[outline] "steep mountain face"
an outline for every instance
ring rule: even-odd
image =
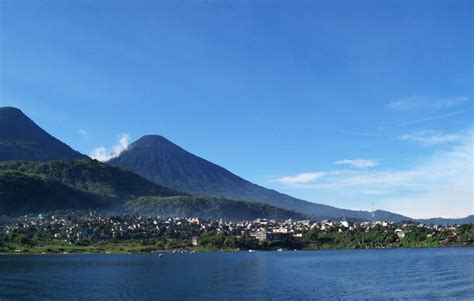
[[[32,160],[36,161],[57,160],[70,160],[75,159],[86,158],[88,157],[74,150],[67,145],[52,136],[38,126],[19,109],[11,107],[0,107],[0,161],[17,160]]]
[[[148,135],[141,138],[131,145],[128,150],[124,152],[118,157],[107,162],[108,164],[120,167],[137,173],[157,183],[197,195],[202,195],[211,194],[215,195],[238,196],[244,194],[243,196],[249,196],[254,194],[252,184],[242,179],[219,166],[207,161],[188,152],[161,136]]]
[[[252,201],[268,204],[288,210],[292,210],[317,217],[362,219],[366,220],[371,219],[371,213],[364,211],[358,211],[346,210],[302,200],[259,186],[239,177],[225,169],[190,153],[161,136],[155,135],[147,135],[134,142],[124,153],[106,163],[134,172],[162,185],[197,195],[210,195],[221,196],[233,199]],[[399,221],[410,218],[384,211],[377,211],[377,217],[381,219]]]

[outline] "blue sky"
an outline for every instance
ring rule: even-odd
[[[144,134],[161,134],[188,150],[218,164],[251,181],[311,201],[347,208],[368,210],[372,206],[417,217],[438,216],[460,217],[473,213],[473,94],[473,11],[471,1],[278,1],[172,2],[50,1],[1,1],[0,6],[0,104],[19,107],[47,131],[83,153],[103,156],[121,149]]]

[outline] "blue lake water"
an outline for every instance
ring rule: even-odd
[[[243,299],[247,300],[292,299],[362,299],[376,300],[397,299],[457,299],[474,300],[474,248],[447,248],[443,249],[402,249],[335,251],[309,251],[287,252],[165,254],[160,258],[158,254],[48,255],[30,255],[0,256],[0,300],[167,300],[171,299],[188,300],[224,300]]]

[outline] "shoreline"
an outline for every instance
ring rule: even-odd
[[[266,253],[273,252],[307,252],[330,251],[351,251],[374,250],[386,250],[409,249],[435,249],[458,248],[474,248],[474,245],[452,245],[450,246],[428,246],[406,247],[397,247],[375,248],[332,248],[314,249],[284,250],[280,249],[276,250],[252,250],[254,249],[246,250],[234,250],[230,249],[212,250],[184,250],[180,249],[170,250],[132,251],[114,252],[110,251],[100,252],[74,252],[76,251],[70,252],[68,251],[60,252],[0,252],[0,256],[7,256],[16,255],[20,256],[35,255],[121,255],[144,254],[155,254],[159,255],[166,254],[186,254],[209,253],[245,253],[262,252]]]

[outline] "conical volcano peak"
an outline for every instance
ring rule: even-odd
[[[19,108],[7,106],[8,107],[0,107],[0,114],[15,113],[19,113],[24,115],[24,114]]]
[[[135,140],[134,144],[139,145],[153,145],[160,144],[164,143],[173,144],[171,141],[160,135],[144,135],[136,141]]]
[[[166,138],[160,135],[145,135],[140,138],[131,144],[127,151],[141,149],[145,150],[149,153],[163,152],[164,151],[169,152],[184,151],[183,149]]]
[[[19,109],[15,107],[0,107],[0,125],[5,128],[8,126],[22,125],[23,126],[30,125],[34,125],[33,121],[29,118]]]

